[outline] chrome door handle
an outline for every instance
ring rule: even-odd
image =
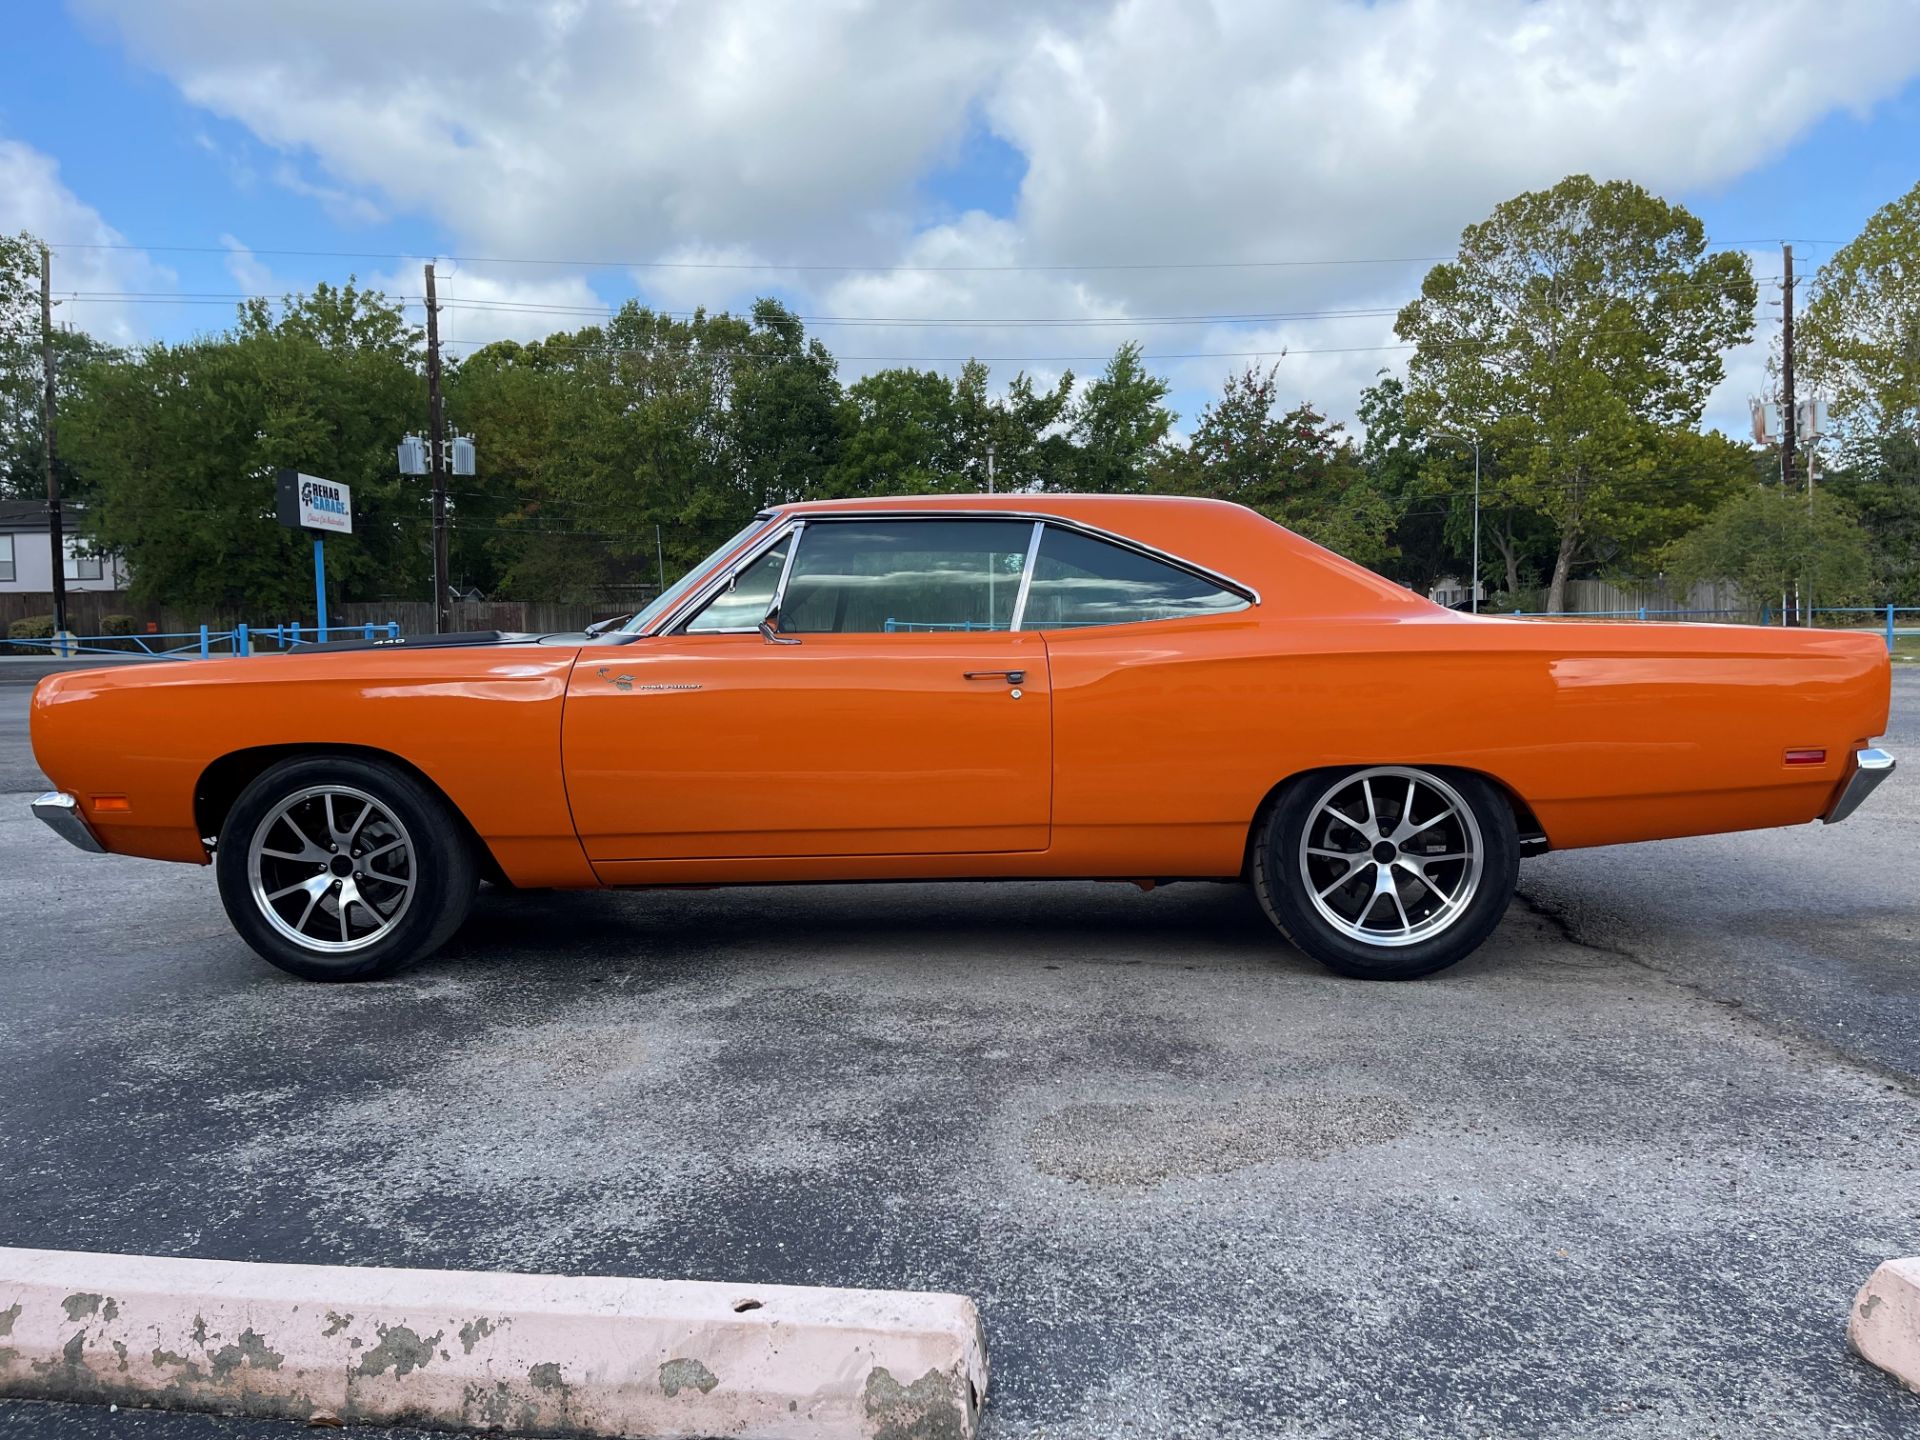
[[[964,678],[971,680],[998,678],[1003,679],[1010,685],[1020,685],[1024,683],[1026,672],[1022,670],[1004,670],[1000,671],[980,671],[964,672]]]

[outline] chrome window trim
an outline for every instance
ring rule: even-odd
[[[1264,603],[1257,588],[1147,543],[1068,517],[1032,511],[971,508],[930,508],[896,509],[811,510],[787,516],[742,552],[731,564],[726,564],[646,634],[657,636],[676,631],[714,595],[727,578],[752,564],[783,536],[816,522],[922,520],[926,519],[1005,520],[1028,521],[1036,526],[1035,537],[1050,524],[1110,543],[1185,571],[1246,599],[1252,607]],[[1025,589],[1030,568],[1024,573],[1014,631],[1024,619]],[[700,632],[707,634],[757,633],[753,630]],[[783,599],[787,575],[783,572],[779,594]],[[1030,541],[1030,556],[1037,556],[1036,541]],[[785,567],[790,572],[797,543]]]
[[[730,561],[723,561],[706,581],[689,592],[678,605],[661,617],[644,635],[657,636],[679,632],[719,591],[726,582],[754,563],[782,537],[797,528],[800,522],[795,519],[784,523],[771,524],[758,536],[753,539]],[[756,627],[743,630],[720,630],[700,633],[707,634],[756,634]]]
[[[1009,632],[1020,632],[1023,627],[1033,572],[1044,529],[1044,522],[1036,520],[1033,525],[1026,553]]]
[[[784,558],[781,572],[776,583],[776,587],[770,603],[768,615],[776,614],[782,606],[799,549],[803,540],[807,522],[804,516],[792,525],[790,532],[793,538]]]

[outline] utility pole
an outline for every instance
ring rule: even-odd
[[[1782,425],[1782,475],[1790,479],[1795,472],[1795,458],[1797,434],[1793,331],[1793,293],[1794,287],[1792,246],[1786,243],[1783,247],[1783,277],[1782,284],[1783,330],[1781,415]]]
[[[427,320],[427,378],[429,401],[429,462],[432,481],[432,530],[435,633],[444,635],[450,628],[449,590],[450,586],[446,494],[447,463],[443,438],[443,407],[434,266],[429,262],[425,267],[425,289]]]
[[[68,629],[64,567],[65,555],[63,516],[60,486],[56,465],[56,388],[50,281],[50,252],[44,242],[40,247],[40,288],[43,376],[43,433],[50,548],[50,566],[54,631],[58,635]]]
[[[1437,438],[1447,438],[1472,446],[1474,466],[1473,512],[1472,523],[1472,570],[1470,578],[1471,611],[1477,615],[1480,583],[1481,446],[1478,433],[1470,436],[1455,432],[1434,431]]]

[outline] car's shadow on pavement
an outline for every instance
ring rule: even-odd
[[[1319,972],[1274,930],[1245,886],[1204,882],[1160,886],[1145,894],[1133,884],[1092,882],[955,882],[598,892],[483,890],[468,921],[440,955],[409,974],[440,969],[549,968],[560,974],[580,966],[696,967],[722,952],[783,951],[812,955],[827,951],[855,962],[865,955],[896,962],[903,950],[934,966],[945,957],[973,960],[985,953],[1025,956],[1037,964],[1060,959],[1174,965],[1273,964]]]
[[[611,891],[483,889],[468,920],[442,951],[389,982],[405,985],[410,977],[542,977],[556,984],[614,974],[687,979],[708,972],[789,960],[890,969],[906,958],[934,975],[982,967],[1134,966],[1216,972],[1262,969],[1295,981],[1374,988],[1369,982],[1341,980],[1293,947],[1267,919],[1248,885],[1187,881],[1142,890],[1132,883],[1083,881],[834,884]],[[1499,928],[1477,952],[1421,984],[1475,983],[1488,977],[1628,963],[1578,944],[1553,917],[1518,895]]]

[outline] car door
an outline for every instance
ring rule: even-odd
[[[917,519],[829,519],[797,524],[740,564],[730,584],[674,633],[583,651],[570,680],[563,741],[565,773],[576,826],[591,860],[618,861],[988,853],[1045,850],[1051,802],[1051,693],[1044,640],[1009,629],[1035,532],[1027,521],[941,517]],[[779,605],[772,636],[756,626],[772,603]]]

